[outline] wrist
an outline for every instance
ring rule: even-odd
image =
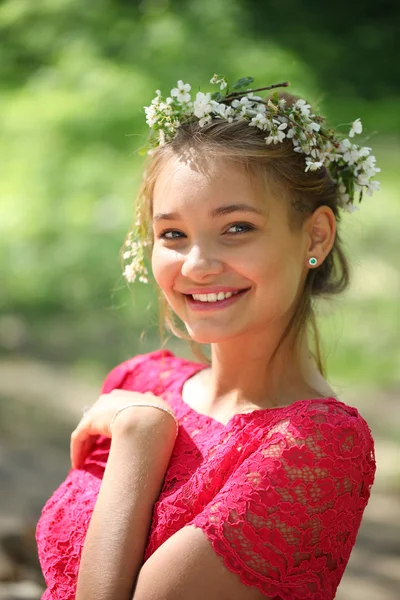
[[[169,414],[175,425],[175,434],[173,441],[175,442],[179,429],[179,425],[177,419],[172,411],[169,407],[160,405],[158,401],[157,403],[143,403],[137,404],[135,403],[127,404],[117,409],[112,418],[110,424],[110,432],[112,429],[115,421],[121,413],[128,412],[128,420],[119,420],[124,424],[120,426],[125,430],[132,431],[132,425],[135,431],[142,424],[146,427],[158,428],[156,429],[160,433],[165,426],[169,430],[172,422],[170,419],[160,418],[160,410],[165,413]],[[140,409],[138,413],[138,408]]]
[[[176,419],[173,415],[163,416],[158,409],[151,406],[141,405],[127,405],[117,410],[112,419],[110,425],[110,430],[112,430],[112,439],[128,438],[130,440],[141,440],[140,445],[144,447],[153,440],[161,443],[166,450],[170,449],[172,451],[177,436],[178,428]]]
[[[118,412],[118,410],[114,415],[110,423],[110,430],[112,433],[112,438],[119,437],[125,435],[133,435],[137,429],[138,425],[138,417],[137,412],[131,408],[123,411]]]

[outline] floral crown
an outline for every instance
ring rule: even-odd
[[[152,130],[149,137],[150,155],[155,147],[164,145],[174,138],[177,128],[186,121],[198,117],[200,128],[209,123],[214,119],[224,119],[230,122],[237,120],[247,120],[249,126],[265,131],[265,144],[278,144],[290,138],[295,152],[305,155],[305,171],[313,171],[325,167],[336,184],[339,206],[345,211],[351,213],[359,209],[353,204],[356,193],[360,203],[364,193],[369,196],[379,188],[379,181],[373,181],[375,174],[381,170],[375,166],[376,162],[375,156],[370,154],[372,148],[355,145],[347,138],[324,125],[325,118],[312,113],[310,105],[300,98],[292,104],[275,92],[266,100],[253,93],[288,86],[286,82],[255,89],[246,89],[255,81],[251,76],[240,79],[233,84],[231,92],[225,76],[215,74],[210,80],[210,84],[219,84],[220,90],[212,94],[198,91],[193,101],[190,94],[191,85],[179,80],[176,87],[171,90],[171,96],[163,99],[160,90],[156,90],[156,96],[149,106],[145,107],[146,122]],[[128,281],[133,282],[138,274],[140,282],[147,283],[147,270],[144,264],[143,247],[150,242],[140,241],[131,231],[125,244],[127,248],[122,257],[129,262],[125,266],[124,275]],[[351,125],[348,137],[352,138],[362,132],[362,124],[360,119],[356,119]],[[135,224],[139,227],[139,217]]]

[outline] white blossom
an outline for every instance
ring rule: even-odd
[[[269,136],[265,138],[267,144],[275,143],[274,144],[281,142],[285,139],[286,136],[283,130],[287,127],[287,123],[283,123],[276,128],[275,127],[273,133]]]
[[[224,118],[228,120],[228,122],[232,122],[233,121],[234,111],[232,107],[221,103],[219,105],[217,102],[218,106],[218,107],[216,111],[218,115],[219,114]]]
[[[237,99],[233,100],[231,104],[233,108],[240,108],[243,112],[243,108],[247,108],[251,109],[253,105],[253,103],[247,96],[243,96],[240,100]]]
[[[195,116],[202,119],[205,115],[209,115],[212,109],[212,107],[210,103],[211,97],[210,93],[205,94],[201,92],[197,92],[196,98],[193,104],[194,112]]]
[[[294,138],[294,137],[296,134],[296,130],[294,126],[292,126],[289,130],[286,135],[287,138]]]
[[[184,84],[182,80],[177,81],[177,88],[173,88],[171,91],[171,96],[177,97],[178,102],[182,103],[187,102],[191,100],[190,94],[188,93],[191,89],[191,85],[189,84]]]
[[[262,100],[262,98],[258,96],[255,96],[253,92],[249,92],[246,96],[254,102],[257,102]]]
[[[371,181],[367,184],[366,189],[366,193],[368,196],[372,196],[374,191],[376,191],[380,190],[380,182],[378,181]]]
[[[360,157],[365,157],[369,156],[370,152],[372,149],[368,147],[364,147],[360,148]]]
[[[350,195],[347,193],[347,189],[345,185],[341,179],[340,181],[337,189],[338,191],[338,197],[342,207],[346,206],[350,199]]]
[[[131,263],[131,264],[126,265],[124,271],[123,270],[123,275],[127,280],[127,281],[132,283],[136,280],[136,275],[135,264]]]
[[[221,83],[220,84],[220,90],[222,90],[226,88],[228,84],[227,83],[225,79],[225,78],[222,77],[218,79],[218,75],[217,74],[213,74],[215,75],[211,78],[210,83],[215,84]]]
[[[319,161],[312,161],[308,156],[306,159],[306,165],[305,172],[310,171],[308,170],[312,171],[316,170],[322,167],[323,165],[323,163]]]
[[[318,132],[320,129],[320,125],[317,123],[313,121],[310,121],[306,126],[307,131],[313,132],[314,131]]]
[[[369,183],[369,177],[363,174],[359,174],[361,175],[358,175],[357,180],[358,185],[363,186],[367,186]]]
[[[361,134],[362,132],[362,124],[360,119],[358,118],[352,123],[351,128],[349,134],[350,137],[354,137],[355,134]]]
[[[253,102],[246,97],[243,97],[239,100],[235,100],[232,102],[232,106],[240,116],[244,116],[244,117],[248,116],[250,117],[257,114],[257,111],[255,107]]]
[[[266,105],[262,103],[257,103],[254,108],[256,114],[262,113],[260,114],[266,114],[267,110]]]
[[[265,114],[259,113],[257,113],[255,117],[252,118],[250,124],[249,122],[249,126],[255,126],[262,130],[269,129],[270,129],[271,126],[271,122],[266,118]]]
[[[358,147],[352,147],[351,149],[347,151],[343,154],[343,158],[349,165],[353,165],[354,164],[359,160],[360,156],[359,152],[357,148]]]
[[[199,126],[202,127],[207,124],[211,122],[212,118],[212,116],[211,115],[207,115],[201,118],[200,118],[199,122]]]
[[[146,123],[151,127],[152,127],[156,124],[158,120],[158,116],[156,107],[152,104],[152,105],[143,107],[145,111],[146,117]]]
[[[298,109],[303,116],[308,117],[309,117],[310,113],[310,105],[306,103],[306,101],[302,99],[300,99],[295,102],[293,106]]]
[[[354,204],[346,202],[342,207],[346,212],[351,213],[355,212],[355,211],[359,210],[359,207],[354,205]]]

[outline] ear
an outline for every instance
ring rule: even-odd
[[[321,264],[330,251],[334,243],[336,235],[336,218],[331,208],[325,205],[322,205],[316,209],[306,224],[309,241],[306,248],[307,256],[307,261],[313,255],[318,261],[318,265]]]

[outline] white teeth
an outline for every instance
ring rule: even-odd
[[[199,300],[203,302],[214,302],[222,300],[230,297],[234,294],[239,293],[237,292],[228,292],[224,294],[223,292],[219,292],[218,294],[214,293],[208,294],[193,294],[192,296],[194,300]]]

